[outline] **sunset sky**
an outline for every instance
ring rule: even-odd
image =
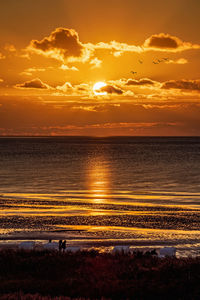
[[[100,0],[0,0],[0,135],[92,135],[99,136],[122,135],[151,135],[155,136],[200,135],[200,0],[151,0]]]

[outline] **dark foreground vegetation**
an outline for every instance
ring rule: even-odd
[[[69,253],[12,251],[7,250],[5,251],[0,251],[0,299],[52,299],[58,296],[66,296],[58,299],[80,298],[93,299],[200,299],[200,258],[184,258],[180,259],[172,258],[166,258],[162,259],[148,255],[143,255],[139,253],[131,254],[117,254],[113,255],[108,253],[100,254],[94,251],[88,252]]]

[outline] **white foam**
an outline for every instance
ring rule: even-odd
[[[35,242],[29,241],[24,241],[26,242],[21,242],[18,247],[19,247],[19,249],[29,250],[33,250],[35,246]]]
[[[165,247],[160,249],[159,257],[164,257],[169,256],[171,257],[176,255],[176,248],[174,247]]]
[[[120,246],[115,246],[113,249],[113,253],[121,253],[119,252],[129,253],[130,251],[130,246],[125,246],[121,245],[123,246],[118,245]]]
[[[50,242],[52,243],[47,243],[43,245],[43,248],[46,250],[58,250],[59,246],[58,248],[58,243],[56,242]]]
[[[76,246],[68,246],[66,249],[67,252],[73,252],[74,253],[80,251],[80,247]]]

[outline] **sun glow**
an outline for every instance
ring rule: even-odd
[[[105,202],[108,196],[109,186],[110,181],[109,180],[109,172],[105,165],[102,162],[101,158],[100,158],[90,163],[90,164],[88,171],[88,190],[89,190],[92,197],[93,202],[98,203]]]
[[[101,88],[105,87],[108,85],[104,82],[99,82],[95,83],[93,87],[93,91],[95,94],[96,95],[105,95],[108,94],[104,91],[101,91]]]

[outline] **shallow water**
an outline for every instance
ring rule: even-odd
[[[128,137],[104,138],[65,137],[61,138],[0,138],[0,239],[45,239],[50,237],[54,239],[67,238],[70,243],[87,245],[106,246],[118,244],[130,244],[134,246],[150,246],[175,245],[183,253],[198,253],[200,248],[200,233],[199,229],[200,213],[200,138],[132,138]]]

